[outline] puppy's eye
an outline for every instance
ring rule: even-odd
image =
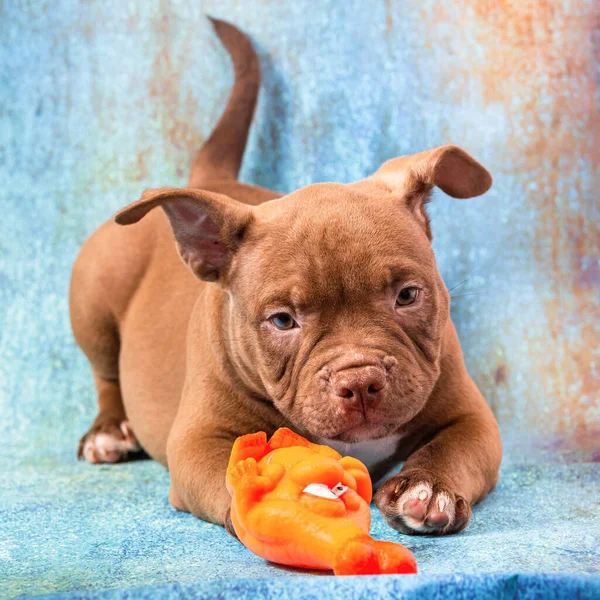
[[[418,288],[414,287],[406,287],[401,290],[397,298],[396,303],[397,306],[407,306],[413,304],[416,300],[418,296],[419,292]]]
[[[287,313],[278,313],[268,318],[271,322],[277,329],[282,330],[289,330],[297,326],[297,324],[293,317]]]

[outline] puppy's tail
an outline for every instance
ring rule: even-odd
[[[232,90],[225,110],[215,128],[196,156],[189,179],[188,187],[201,187],[203,181],[221,179],[236,179],[240,168],[260,86],[260,74],[259,61],[250,41],[243,33],[229,23],[209,17],[218,36],[230,55],[234,68],[235,78]]]

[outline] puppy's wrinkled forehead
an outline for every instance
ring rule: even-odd
[[[433,251],[424,230],[404,206],[401,198],[395,198],[371,183],[346,185],[326,183],[312,185],[286,196],[258,207],[248,249],[243,258],[247,278],[266,287],[263,291],[272,295],[278,291],[283,295],[294,295],[286,300],[299,305],[309,305],[319,301],[326,303],[359,297],[390,286],[396,280],[421,274],[434,267]]]

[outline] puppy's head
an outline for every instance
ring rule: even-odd
[[[453,145],[386,162],[372,177],[354,184],[316,184],[254,208],[222,195],[198,190],[166,189],[147,192],[139,202],[121,211],[115,219],[122,224],[136,222],[154,206],[162,206],[171,222],[181,257],[199,278],[220,283],[228,294],[227,327],[237,343],[232,359],[244,375],[257,385],[286,417],[299,428],[317,436],[353,442],[380,437],[392,433],[421,411],[439,376],[442,339],[449,312],[449,298],[435,262],[425,207],[434,184],[453,197],[466,198],[482,194],[492,185],[489,173],[468,154]]]

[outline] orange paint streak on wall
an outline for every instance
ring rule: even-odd
[[[591,410],[598,410],[597,398],[600,380],[592,371],[594,353],[600,345],[597,323],[600,319],[600,234],[597,219],[599,146],[600,132],[598,114],[593,102],[597,98],[593,36],[599,19],[592,3],[573,2],[568,12],[557,2],[516,1],[491,2],[463,1],[464,11],[473,11],[477,24],[473,29],[484,52],[484,58],[473,74],[481,79],[485,103],[501,103],[511,117],[505,151],[506,162],[517,171],[527,173],[533,185],[524,187],[523,210],[535,207],[533,214],[536,244],[533,249],[539,268],[550,280],[554,292],[544,301],[548,330],[541,342],[556,359],[547,365],[541,356],[539,378],[544,381],[548,396],[555,399],[557,408],[553,415],[546,415],[548,430],[567,436],[590,437]],[[573,325],[579,330],[578,338],[572,335]],[[589,168],[595,169],[590,177]]]
[[[198,102],[190,90],[184,94],[181,82],[183,76],[191,69],[194,62],[194,55],[186,37],[181,39],[181,31],[171,16],[175,12],[171,9],[169,0],[161,0],[160,8],[153,22],[153,30],[158,38],[162,40],[160,49],[156,53],[152,69],[152,75],[148,89],[149,95],[157,101],[155,116],[161,120],[163,138],[169,140],[176,155],[176,172],[179,177],[187,174],[192,157],[202,141],[202,135],[193,124],[197,122]],[[179,40],[176,54],[173,50],[173,42]]]

